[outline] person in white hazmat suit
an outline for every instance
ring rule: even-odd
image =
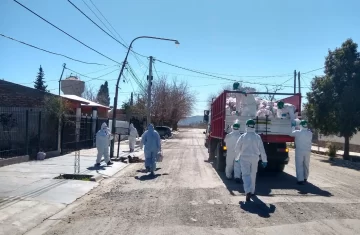
[[[97,157],[95,166],[100,166],[102,155],[104,155],[104,161],[108,164],[106,165],[110,165],[114,164],[110,161],[109,152],[109,146],[110,142],[113,138],[113,137],[110,130],[105,122],[101,125],[101,129],[97,132],[96,137],[96,145],[98,153],[97,152]]]
[[[236,157],[235,161],[238,162],[240,161],[243,183],[244,190],[246,195],[246,201],[249,203],[251,196],[255,195],[255,187],[257,170],[258,168],[259,156],[261,156],[262,162],[262,166],[265,168],[267,165],[267,157],[261,137],[255,133],[255,120],[249,119],[246,123],[246,133],[242,134],[236,144]]]
[[[309,174],[309,167],[311,151],[312,142],[312,138],[313,134],[312,133],[307,127],[307,121],[303,120],[300,123],[300,130],[294,130],[295,128],[294,126],[292,134],[295,138],[295,160],[297,183],[301,185],[302,185],[307,181]]]
[[[154,125],[150,124],[149,123],[147,131],[142,135],[142,144],[144,145],[145,165],[147,172],[151,171],[151,176],[154,176],[154,172],[156,169],[156,162],[158,153],[161,151],[161,142],[160,137],[157,131],[154,130]]]
[[[241,169],[240,164],[239,162],[235,162],[235,157],[236,155],[235,150],[236,144],[241,135],[240,130],[240,124],[236,121],[233,125],[233,130],[231,133],[227,134],[224,141],[225,141],[227,149],[226,162],[226,166],[225,171],[227,179],[231,180],[232,178],[233,172],[236,183],[241,183]]]
[[[133,152],[135,147],[136,139],[138,136],[138,132],[137,130],[131,122],[129,129],[129,138],[128,136],[129,142],[129,146],[130,152]]]

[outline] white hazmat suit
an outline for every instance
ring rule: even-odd
[[[240,130],[236,129],[233,129],[232,133],[227,134],[224,141],[225,141],[227,148],[226,163],[226,167],[225,171],[227,179],[231,179],[232,177],[233,171],[234,173],[234,178],[236,179],[240,179],[241,177],[241,168],[239,162],[235,162],[236,153],[235,150],[236,144],[241,135]]]
[[[236,148],[236,159],[237,163],[240,160],[241,169],[244,186],[244,190],[247,195],[255,193],[255,188],[256,176],[258,167],[259,157],[261,155],[262,162],[266,164],[267,162],[267,158],[261,137],[256,133],[254,128],[247,127],[246,133],[240,136],[239,140],[237,141]]]
[[[110,140],[114,139],[113,138],[113,137],[109,128],[108,128],[106,123],[104,123],[101,125],[101,129],[97,132],[96,137],[96,145],[98,153],[97,154],[96,164],[99,165],[101,161],[102,155],[104,155],[104,160],[109,166],[111,163],[109,155],[109,148]]]
[[[295,154],[296,176],[299,183],[301,183],[305,181],[307,181],[309,174],[309,167],[311,151],[312,141],[312,137],[313,135],[311,131],[304,127],[300,126],[300,130],[294,130],[294,126],[293,129],[292,136],[296,137],[295,138]]]
[[[136,139],[138,136],[138,132],[137,130],[131,122],[129,129],[129,135],[128,140],[129,138],[129,144],[130,152],[133,152],[135,147]]]

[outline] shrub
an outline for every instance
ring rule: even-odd
[[[326,147],[327,147],[328,150],[326,154],[329,156],[330,160],[333,160],[336,156],[337,150],[338,150],[336,145],[332,143],[328,143]]]

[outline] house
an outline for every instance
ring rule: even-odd
[[[45,92],[29,87],[7,81],[3,80],[0,80],[0,108],[6,107],[17,108],[20,110],[23,108],[27,109],[36,108],[42,109],[44,106],[45,98],[46,96],[59,97],[58,95],[50,94],[52,93]],[[85,102],[74,99],[68,98],[66,99],[71,103],[71,107],[76,111],[76,108],[81,107],[81,104]]]
[[[75,95],[61,95],[61,97],[63,97],[67,99],[77,101],[81,103],[80,108],[81,106],[81,112],[82,116],[86,116],[85,115],[89,116],[93,115],[93,111],[96,110],[97,112],[97,117],[104,118],[108,118],[108,112],[110,109],[110,107],[106,106],[100,104]]]

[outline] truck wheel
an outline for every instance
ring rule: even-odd
[[[208,161],[214,161],[215,159],[215,153],[213,151],[209,150],[209,156]]]
[[[226,163],[225,158],[221,149],[221,147],[219,143],[216,148],[215,155],[215,159],[216,157],[214,164],[215,169],[220,172],[224,172],[225,170]]]

